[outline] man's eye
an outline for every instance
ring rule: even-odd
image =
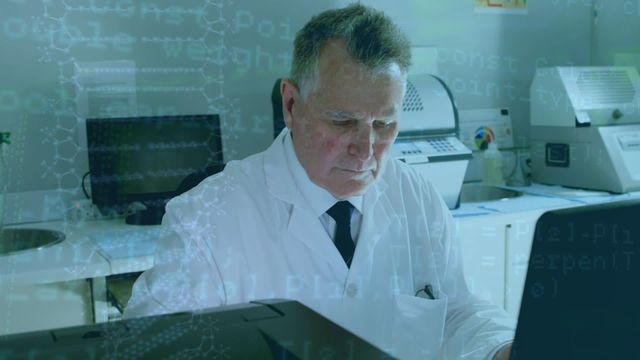
[[[395,123],[392,121],[387,122],[383,121],[374,121],[374,127],[379,128],[386,128],[391,126]]]

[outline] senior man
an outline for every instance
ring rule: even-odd
[[[273,297],[296,299],[399,358],[421,358],[478,359],[507,358],[513,333],[513,322],[504,311],[471,295],[465,282],[460,251],[450,213],[432,186],[405,164],[388,158],[389,150],[396,137],[410,58],[409,41],[384,14],[360,4],[325,12],[311,19],[296,35],[291,77],[282,81],[281,90],[286,127],[267,150],[240,161],[230,162],[222,173],[213,176],[168,204],[154,267],[137,279],[125,316],[129,317],[197,309]]]

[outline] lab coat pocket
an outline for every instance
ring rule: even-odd
[[[442,294],[440,299],[429,299],[407,295],[396,295],[396,315],[393,322],[392,336],[393,346],[392,354],[401,359],[438,359],[440,356],[444,330],[445,315],[447,308],[446,295]]]

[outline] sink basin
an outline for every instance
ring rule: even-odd
[[[51,230],[39,229],[2,229],[0,232],[0,256],[12,254],[29,250],[35,250],[54,245],[61,242],[65,239],[65,235],[61,232]]]
[[[460,203],[468,203],[492,201],[507,199],[522,196],[523,193],[516,191],[475,183],[462,184],[460,196]]]

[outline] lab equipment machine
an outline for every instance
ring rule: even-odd
[[[122,321],[12,335],[0,338],[0,358],[60,358],[79,359],[92,358],[179,359],[209,358],[234,359],[392,359],[391,356],[296,301],[273,299],[196,311],[128,319]]]
[[[391,156],[412,166],[437,189],[450,209],[456,208],[462,184],[468,164],[472,156],[472,152],[459,140],[458,111],[452,94],[444,82],[435,76],[428,74],[416,74],[408,76],[407,87],[400,117],[400,126],[398,138],[391,148]]]
[[[532,176],[535,182],[621,193],[640,190],[640,78],[635,67],[554,67],[538,69],[530,89],[531,106],[530,110],[531,134]]]
[[[222,143],[220,132],[220,121],[218,115],[182,115],[178,116],[165,116],[87,119],[87,138],[92,201],[104,212],[114,210],[121,213],[131,210],[133,204],[142,204],[144,208],[129,215],[126,220],[128,224],[159,224],[164,213],[164,207],[167,201],[179,193],[180,185],[188,178],[200,173],[206,173],[212,168],[223,166]]]

